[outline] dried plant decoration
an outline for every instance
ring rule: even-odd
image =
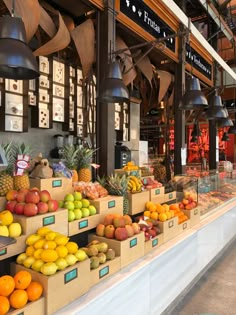
[[[29,42],[37,31],[40,19],[40,6],[38,0],[15,0],[15,16],[20,16],[23,20],[26,32],[26,36],[27,42]],[[12,12],[12,0],[3,0],[7,8],[10,13]]]
[[[158,75],[160,84],[159,87],[158,103],[160,103],[163,99],[170,85],[172,80],[172,76],[169,72],[161,70],[157,70]]]
[[[89,74],[92,67],[92,65],[95,60],[95,31],[93,22],[90,18],[75,28],[70,32],[72,38],[74,42],[81,61],[82,69],[84,78],[87,78]]]

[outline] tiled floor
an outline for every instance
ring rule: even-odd
[[[204,275],[183,299],[172,312],[168,313],[168,315],[236,315],[236,241],[234,241],[221,257]]]

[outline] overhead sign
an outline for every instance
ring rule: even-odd
[[[166,37],[175,33],[164,21],[141,0],[120,0],[120,11],[132,20],[155,38],[161,38]],[[176,38],[170,38],[164,41],[167,47],[175,53],[176,43]]]
[[[212,78],[212,64],[211,64],[207,61],[194,49],[188,44],[186,44],[186,62],[187,62],[194,68],[204,75],[206,77],[211,80]]]

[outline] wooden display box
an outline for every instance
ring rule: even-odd
[[[166,203],[171,201],[175,201],[176,199],[176,191],[171,192],[166,194],[164,194],[164,202]]]
[[[16,243],[9,245],[0,249],[0,261],[6,259],[6,258],[14,256],[19,254],[25,251],[26,247],[25,241],[27,237],[26,235],[21,235],[21,236],[14,238],[16,239]]]
[[[179,233],[181,233],[186,230],[190,228],[191,224],[190,226],[190,220],[187,220],[182,223],[178,224]]]
[[[6,202],[7,201],[5,197],[0,197],[0,211],[5,210],[5,206]]]
[[[149,189],[149,190],[150,198],[149,196],[150,201],[154,202],[155,203],[164,203],[165,201],[164,187],[157,187],[159,188],[155,188]]]
[[[24,308],[18,309],[10,309],[10,311],[6,314],[9,315],[31,315],[35,314],[40,315],[45,315],[45,299],[46,298],[42,297],[36,301],[27,303]]]
[[[116,257],[112,260],[110,260],[99,266],[98,268],[91,270],[91,286],[92,286],[100,282],[104,279],[117,272],[121,269],[121,261],[120,257]]]
[[[197,207],[195,208],[194,208],[190,210],[181,210],[183,211],[185,215],[187,215],[190,220],[190,227],[191,227],[199,223],[200,221],[200,211]]]
[[[122,268],[133,262],[138,259],[144,256],[144,234],[145,233],[141,232],[140,233],[133,236],[123,241],[119,241],[115,239],[109,239],[104,237],[100,237],[92,234],[89,235],[89,241],[91,241],[95,239],[99,241],[100,242],[105,242],[108,244],[109,248],[111,248],[115,250],[116,256],[120,256],[120,262],[121,268]]]
[[[55,178],[43,179],[30,179],[30,186],[39,188],[39,190],[47,190],[51,195],[52,199],[57,200],[63,200],[65,195],[68,193],[73,193],[74,191],[72,184],[72,179],[64,178],[57,178],[53,177]]]
[[[31,217],[27,217],[23,215],[21,215],[13,214],[15,222],[19,222],[21,224],[22,228],[23,234],[29,235],[35,233],[39,227],[47,226],[52,230],[59,232],[64,235],[68,235],[68,210],[66,209],[58,209],[57,211],[53,212],[48,212],[44,214],[39,214]]]
[[[100,214],[94,214],[96,215],[88,216],[88,217],[73,221],[68,223],[68,235],[71,236],[96,228],[96,227],[102,220]]]
[[[20,265],[13,263],[11,265],[11,273],[14,274],[21,270],[26,270],[30,272],[33,280],[38,281],[42,284],[43,288],[43,294],[45,298],[45,308],[44,315],[50,315],[52,314],[61,308],[75,300],[84,294],[89,290],[91,285],[90,276],[90,260],[86,259],[85,261],[81,262],[69,267],[62,271],[59,271],[55,274],[51,276],[46,276],[42,274],[31,269],[28,269]],[[31,313],[30,315],[34,314],[38,315],[37,311],[36,313]]]
[[[154,249],[157,248],[163,244],[163,233],[161,233],[152,239],[148,241],[145,241],[144,246],[144,253],[145,255]]]
[[[130,193],[128,194],[129,206],[129,213],[130,215],[134,215],[143,212],[145,209],[145,205],[149,200],[149,192],[148,190],[137,193]]]
[[[179,231],[178,226],[178,218],[176,217],[174,217],[164,222],[162,222],[158,221],[158,222],[160,229],[161,233],[163,233],[163,243],[164,243],[173,238],[177,235]]]
[[[108,195],[108,196],[101,198],[100,198],[93,200],[89,200],[90,202],[90,204],[94,205],[97,210],[97,213],[102,214],[106,212],[107,213],[117,213],[118,210],[118,213],[122,212],[123,214],[123,196],[116,196]]]
[[[131,170],[129,171],[121,169],[116,169],[115,168],[114,173],[120,175],[120,176],[124,175],[131,176],[135,176],[140,177],[141,175],[141,171],[140,169],[136,170]]]

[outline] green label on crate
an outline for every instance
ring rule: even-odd
[[[108,202],[108,208],[112,208],[115,207],[115,200],[112,200]]]
[[[82,229],[88,227],[88,220],[84,220],[80,222],[79,223],[79,229]]]
[[[153,240],[152,241],[152,247],[154,247],[158,245],[158,238]]]
[[[7,248],[2,249],[4,250],[0,250],[0,256],[2,256],[6,254],[7,254]]]
[[[55,224],[55,215],[54,215],[47,217],[43,218],[43,226],[52,225],[50,224]]]
[[[17,315],[24,315],[24,312],[20,312],[22,313],[18,313]]]
[[[160,189],[156,189],[155,191],[155,195],[159,195],[160,193]]]
[[[53,188],[57,187],[61,187],[62,185],[62,180],[53,180],[52,182],[52,186]]]
[[[194,211],[194,215],[197,215],[198,213],[198,209],[195,209]]]
[[[174,226],[174,221],[172,220],[168,223],[168,227],[171,228]]]
[[[65,272],[64,278],[64,282],[65,284],[73,280],[78,277],[77,268],[76,268],[72,270],[66,273]]]
[[[135,238],[131,240],[130,243],[130,248],[131,248],[137,245],[137,238]]]
[[[145,177],[143,180],[143,184],[146,185],[147,185],[147,179]]]
[[[183,223],[183,230],[187,228],[187,223],[185,223],[187,222]]]
[[[138,172],[136,171],[130,171],[130,175],[133,176],[137,176]]]
[[[109,266],[106,266],[102,268],[99,272],[99,279],[100,279],[109,274]]]
[[[171,192],[169,195],[169,199],[173,199],[173,194]]]

